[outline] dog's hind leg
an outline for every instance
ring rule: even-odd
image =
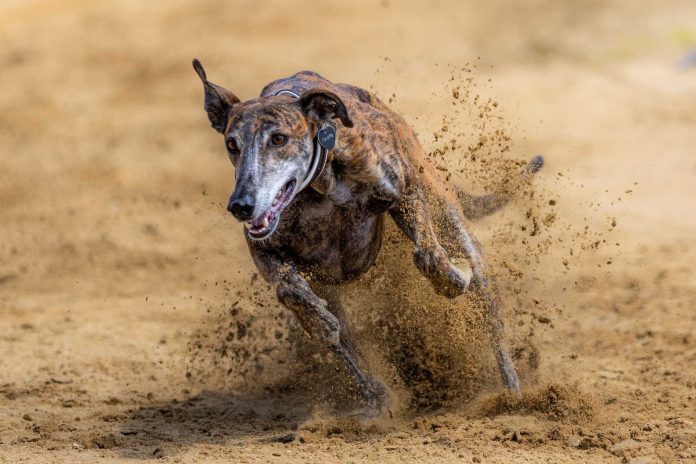
[[[340,357],[353,377],[372,415],[380,413],[386,404],[385,388],[361,369],[358,355],[347,327],[341,328],[341,319],[345,318],[339,306],[330,307],[327,301],[319,297],[312,289],[306,279],[299,274],[289,263],[285,263],[273,253],[257,248],[250,242],[250,251],[257,267],[268,281],[275,285],[278,300],[295,314],[307,335],[311,338],[319,340],[332,351]],[[338,317],[329,310],[338,311]]]
[[[477,303],[481,305],[490,331],[492,345],[504,385],[513,392],[520,394],[520,383],[510,354],[502,320],[499,314],[499,298],[493,283],[486,270],[480,243],[467,231],[459,209],[451,205],[446,205],[442,227],[452,240],[446,241],[448,248],[454,248],[459,252],[463,252],[466,256],[473,269],[473,277],[470,288],[475,295]]]
[[[479,244],[466,230],[458,209],[437,193],[431,190],[427,193],[413,187],[390,212],[398,226],[415,243],[414,261],[421,272],[430,279],[438,293],[453,298],[464,292],[471,282],[471,289],[484,309],[496,358],[505,386],[512,391],[518,393],[520,389],[519,381],[507,347],[502,322],[498,313],[498,300],[485,270],[483,258]],[[436,234],[428,204],[435,205],[441,223],[438,228],[444,240],[442,245]],[[463,256],[471,267],[467,268],[468,273],[459,269],[450,261],[450,257]]]
[[[474,196],[461,191],[456,192],[462,206],[462,210],[443,198],[436,199],[438,210],[441,211],[438,234],[444,237],[443,244],[449,253],[454,255],[463,253],[471,265],[473,272],[473,277],[470,288],[475,293],[476,299],[483,309],[489,327],[493,349],[504,384],[510,390],[516,393],[520,393],[520,383],[510,354],[502,320],[499,314],[500,300],[494,285],[486,269],[480,244],[467,230],[463,216],[473,220],[492,213],[506,204],[512,196],[509,190],[505,192]],[[524,183],[530,181],[533,175],[543,167],[544,161],[542,156],[533,157],[515,182]]]

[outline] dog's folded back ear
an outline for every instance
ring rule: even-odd
[[[311,89],[300,95],[299,103],[305,113],[309,116],[318,120],[338,118],[344,126],[349,128],[353,127],[353,123],[349,116],[345,105],[341,99],[336,95],[329,91],[321,89]]]
[[[224,132],[232,106],[240,102],[240,100],[233,93],[226,89],[208,81],[205,71],[202,65],[198,59],[193,59],[193,67],[203,83],[204,89],[204,107],[207,113],[212,127],[220,133]]]

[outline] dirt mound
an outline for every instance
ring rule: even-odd
[[[551,384],[546,386],[526,389],[520,397],[507,393],[497,394],[482,400],[479,407],[482,414],[492,416],[503,414],[533,414],[537,413],[548,419],[566,421],[577,423],[587,422],[596,416],[598,408],[597,399],[587,393],[582,391],[578,385]]]

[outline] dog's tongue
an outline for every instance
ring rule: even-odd
[[[271,223],[277,220],[277,216],[279,212],[283,207],[290,195],[295,182],[292,181],[279,191],[271,207],[261,215],[261,216],[246,223],[246,226],[252,231],[257,233],[263,231],[268,228]]]

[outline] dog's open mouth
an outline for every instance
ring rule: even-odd
[[[259,240],[266,238],[272,234],[276,228],[279,222],[281,212],[289,203],[292,198],[296,181],[292,180],[279,190],[270,208],[258,217],[250,221],[246,221],[244,224],[247,229],[249,236],[253,239]]]

